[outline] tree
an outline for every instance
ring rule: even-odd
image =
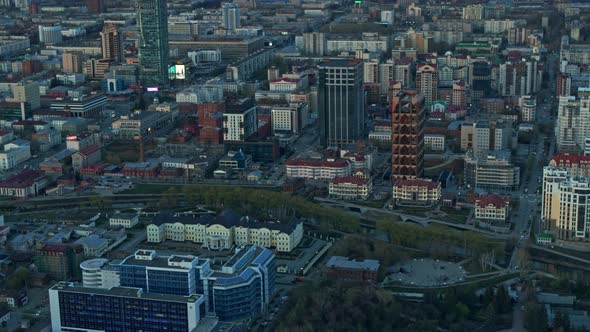
[[[30,277],[30,272],[27,268],[21,267],[19,267],[16,271],[11,274],[6,280],[6,287],[10,289],[14,289],[17,290],[28,284]]]
[[[567,332],[571,331],[570,319],[569,321],[569,316],[568,314],[561,311],[557,311],[554,322],[554,331]]]
[[[535,331],[542,332],[548,330],[548,320],[545,308],[541,305],[534,302],[529,302],[525,307],[526,311],[525,324],[526,328],[530,331]]]

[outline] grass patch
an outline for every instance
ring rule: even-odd
[[[367,211],[362,214],[362,215],[367,218],[373,218],[379,220],[386,220],[394,222],[398,222],[402,220],[399,216],[395,215],[388,214],[376,211]]]

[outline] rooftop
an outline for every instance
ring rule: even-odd
[[[32,185],[43,177],[44,177],[43,172],[39,171],[31,170],[25,170],[23,172],[0,181],[0,187],[7,188],[23,188],[28,187]]]
[[[498,195],[492,194],[484,196],[482,196],[476,200],[476,205],[479,207],[483,208],[491,205],[498,209],[504,208],[509,205],[509,200],[505,198]]]
[[[332,268],[336,268],[358,270],[362,270],[377,271],[380,265],[379,261],[375,260],[370,260],[356,261],[356,260],[341,256],[332,256],[326,264],[326,267]]]
[[[406,180],[398,180],[394,185],[394,187],[414,186],[419,187],[428,187],[428,189],[432,189],[436,188],[440,186],[440,183],[431,181],[432,180],[416,179],[408,179]]]
[[[144,293],[140,288],[122,287],[114,287],[110,289],[92,288],[81,287],[71,283],[61,282],[50,288],[53,290],[78,293],[93,294],[98,295],[124,297],[135,298],[140,298],[150,300],[190,303],[197,302],[201,296],[194,294],[190,296],[184,296],[164,294],[148,293]]]

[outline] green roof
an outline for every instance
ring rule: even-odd
[[[536,235],[537,238],[548,238],[552,239],[553,237],[553,235],[549,233],[541,233]]]

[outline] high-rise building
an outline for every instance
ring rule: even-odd
[[[522,122],[534,122],[536,117],[536,98],[532,96],[523,96],[519,98],[520,114],[520,118]]]
[[[224,29],[230,31],[234,31],[241,26],[240,19],[240,10],[239,5],[233,2],[229,2],[222,5],[222,24]]]
[[[169,49],[168,45],[167,0],[136,0],[138,36],[139,38],[139,60],[142,72],[141,74],[144,84],[166,84],[168,81],[168,63]]]
[[[102,54],[103,58],[109,59],[113,59],[115,62],[120,63],[124,61],[124,53],[122,35],[117,27],[117,26],[109,24],[104,26],[102,31],[100,33]]]
[[[468,5],[463,8],[462,13],[462,18],[465,20],[480,20],[483,18],[484,8],[482,4],[475,4],[471,5]]]
[[[62,58],[62,68],[63,72],[68,73],[81,73],[83,64],[82,59],[82,54],[79,52],[66,52],[68,53],[63,53]]]
[[[556,83],[556,95],[557,97],[570,96],[572,91],[572,78],[570,74],[566,73],[559,72],[557,76]]]
[[[416,93],[402,92],[393,97],[392,108],[392,146],[391,169],[391,180],[394,182],[400,179],[406,179],[421,178],[423,174],[424,144],[424,123],[425,125],[424,97]]]
[[[543,175],[542,216],[544,229],[556,235],[557,239],[569,241],[586,241],[590,240],[590,213],[588,213],[590,208],[590,182],[585,177],[571,177],[566,168],[546,166],[543,171]]]
[[[451,105],[460,107],[465,108],[470,101],[469,94],[470,89],[467,86],[464,81],[459,81],[454,83],[453,82],[452,91]]]
[[[560,97],[559,100],[557,126],[557,148],[559,152],[578,152],[582,150],[585,142],[585,137],[590,136],[590,97],[582,97],[578,99],[574,96]]]
[[[34,110],[39,108],[41,106],[40,97],[39,85],[34,82],[20,82],[22,83],[11,84],[11,92],[12,96],[6,98],[6,102],[11,102],[26,103],[30,106],[30,110]]]
[[[303,48],[304,54],[308,55],[317,56],[323,56],[326,54],[327,44],[325,33],[321,32],[308,32],[303,34]]]
[[[257,116],[257,109],[251,97],[237,100],[233,99],[228,99],[226,103],[225,112],[223,115],[223,141],[243,141],[247,139],[257,132],[258,127]]]
[[[509,61],[499,65],[497,85],[498,93],[502,96],[515,96],[530,95],[535,93],[539,90],[541,81],[542,73],[539,69],[536,60],[523,60]]]
[[[105,0],[86,0],[86,4],[87,8],[89,14],[98,14],[105,13],[106,11],[106,5]]]
[[[39,25],[38,29],[39,35],[39,39],[40,43],[47,44],[59,44],[63,41],[62,30],[62,26],[45,26]]]
[[[351,143],[362,137],[365,119],[364,118],[363,75],[363,63],[359,60],[335,60],[320,63],[318,100],[320,135],[320,144],[325,145],[338,145]]]
[[[419,94],[423,95],[425,100],[425,104],[429,105],[438,99],[438,81],[437,66],[433,64],[422,64],[417,66],[416,81],[416,87]]]

